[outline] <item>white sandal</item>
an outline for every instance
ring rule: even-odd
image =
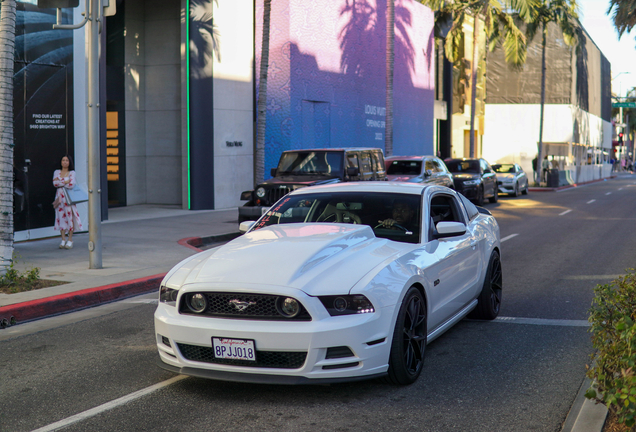
[[[59,246],[60,249],[64,249],[66,246],[67,242],[64,240],[62,240]]]
[[[65,247],[67,249],[72,249],[73,246],[73,242],[71,241],[67,241]]]

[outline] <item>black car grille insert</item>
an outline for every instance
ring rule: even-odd
[[[210,347],[199,346],[179,343],[177,345],[184,358],[191,361],[238,366],[269,368],[294,369],[301,368],[305,362],[307,352],[287,352],[265,351],[256,351],[256,361],[238,360],[218,358],[214,357],[214,349]]]
[[[193,292],[182,295],[179,307],[179,313],[189,315],[241,319],[284,321],[312,321],[311,317],[301,303],[294,299],[284,296],[261,294],[213,292]],[[195,312],[191,306],[193,297],[197,300],[197,304],[202,310]],[[297,313],[293,313],[295,309],[290,309],[290,301],[298,307]],[[201,296],[205,299],[203,303]]]
[[[266,195],[267,205],[272,205],[284,196],[291,192],[293,190],[289,187],[284,186],[275,187],[267,190]]]

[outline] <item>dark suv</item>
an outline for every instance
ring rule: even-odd
[[[346,181],[383,181],[387,180],[383,153],[381,149],[373,148],[346,148],[342,149],[318,149],[292,150],[283,152],[277,168],[271,170],[272,178],[257,185],[254,190],[241,192],[241,200],[249,201],[239,208],[239,223],[246,220],[256,220],[270,207],[277,201],[288,193],[299,188],[322,184],[336,183]]]

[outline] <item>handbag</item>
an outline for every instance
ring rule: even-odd
[[[88,194],[81,186],[77,185],[74,188],[70,189],[65,188],[66,192],[65,196],[69,205],[76,205],[76,204],[88,201]]]

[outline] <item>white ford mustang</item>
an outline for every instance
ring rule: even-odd
[[[500,311],[502,288],[499,227],[494,217],[447,187],[404,183],[364,182],[302,188],[285,196],[256,222],[243,222],[244,235],[220,247],[196,254],[175,266],[161,282],[159,305],[155,313],[156,340],[162,367],[180,374],[232,381],[292,384],[347,381],[384,376],[392,384],[411,384],[421,373],[426,345],[467,315],[479,319],[494,319]]]

